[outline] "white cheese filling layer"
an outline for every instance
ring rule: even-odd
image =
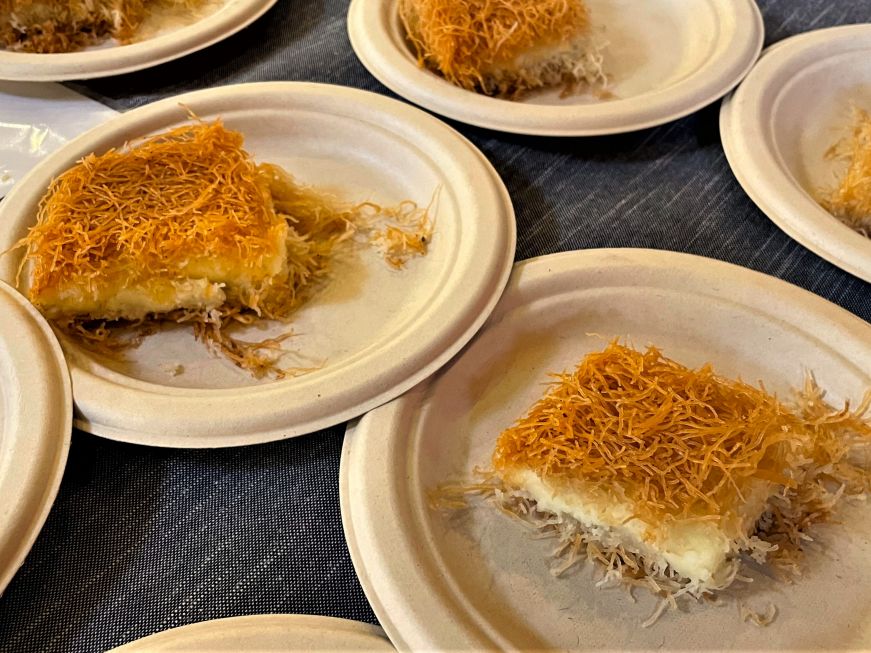
[[[736,548],[732,538],[722,531],[717,521],[692,519],[682,520],[673,519],[654,525],[633,517],[633,504],[606,493],[588,488],[581,482],[569,488],[561,486],[557,488],[529,469],[514,469],[502,474],[505,484],[522,492],[535,501],[539,509],[576,520],[605,547],[619,546],[644,558],[650,565],[663,572],[668,568],[701,587],[718,587],[730,575],[732,567],[730,555]]]

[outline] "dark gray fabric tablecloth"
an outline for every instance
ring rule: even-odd
[[[320,614],[376,622],[352,568],[342,531],[337,484],[344,426],[300,438],[254,447],[217,450],[169,450],[120,444],[75,431],[66,473],[54,508],[27,561],[0,601],[0,651],[98,651],[168,628],[213,618],[275,612]],[[562,140],[506,135],[452,123],[484,152],[502,176],[516,205],[518,229],[517,259],[572,249],[626,246],[684,251],[733,262],[780,277],[823,296],[871,322],[871,287],[812,254],[776,228],[750,201],[731,174],[719,142],[717,103],[685,119],[650,130],[613,137]],[[390,95],[356,60],[346,35],[346,2],[339,0],[280,0],[268,14],[239,34],[200,53],[142,72],[71,86],[121,111],[188,90],[247,81],[304,80],[353,86]],[[760,0],[769,44],[800,32],[841,24],[871,21],[871,0]]]

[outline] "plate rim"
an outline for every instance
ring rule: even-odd
[[[796,35],[775,43],[764,51],[758,62],[737,89],[723,100],[719,116],[719,129],[724,152],[731,171],[745,192],[765,216],[793,240],[837,267],[867,282],[871,281],[871,241],[842,223],[819,205],[791,175],[777,164],[778,158],[770,149],[766,137],[761,139],[766,147],[760,149],[760,139],[748,139],[746,127],[749,122],[755,131],[762,131],[748,114],[754,113],[762,95],[776,88],[781,88],[793,78],[782,80],[778,87],[765,83],[766,78],[789,66],[794,59],[822,45],[842,41],[845,48],[853,37],[864,36],[867,41],[866,49],[871,52],[871,22],[825,28]],[[833,232],[834,236],[822,236],[814,223],[820,221]],[[806,211],[810,218],[802,218]]]
[[[747,11],[746,18],[752,22],[752,29],[736,31],[743,38],[743,47],[730,54],[733,58],[704,65],[686,78],[663,90],[656,90],[614,102],[628,102],[665,94],[666,100],[661,100],[663,115],[632,119],[619,124],[606,120],[605,124],[597,126],[584,125],[585,107],[600,105],[577,105],[562,107],[530,105],[539,117],[533,120],[519,120],[513,116],[502,118],[500,108],[506,106],[506,101],[488,97],[456,87],[413,64],[413,70],[407,66],[407,53],[394,46],[388,29],[379,23],[377,34],[369,34],[366,24],[368,18],[393,10],[396,0],[351,0],[348,11],[347,32],[355,55],[372,76],[392,91],[410,102],[444,117],[471,125],[508,133],[554,137],[601,136],[631,132],[662,125],[687,116],[719,99],[736,86],[753,67],[762,49],[764,38],[764,24],[761,12],[755,0],[729,0],[724,4],[709,0],[722,10],[723,5],[737,15]],[[726,68],[711,80],[699,81],[713,64]],[[565,117],[577,113],[581,115],[577,125],[565,127]],[[674,108],[668,108],[675,100],[666,101],[672,95],[685,101]],[[695,81],[701,89],[683,90]],[[464,99],[470,101],[471,110],[463,110]],[[635,114],[649,114],[649,108],[635,110]],[[680,94],[699,97],[687,102]],[[403,61],[398,72],[395,61]],[[541,117],[543,113],[548,115],[543,125]]]
[[[18,521],[11,524],[11,528],[23,532],[8,561],[0,561],[0,597],[23,564],[45,523],[57,496],[65,470],[71,444],[73,405],[70,373],[60,346],[49,324],[24,296],[10,285],[0,280],[0,296],[18,306],[26,315],[26,319],[34,326],[33,339],[24,341],[34,359],[37,353],[30,348],[35,345],[44,352],[53,369],[51,378],[61,396],[62,404],[58,406],[53,404],[47,409],[63,416],[56,419],[62,424],[59,432],[53,436],[46,432],[40,433],[44,452],[48,451],[51,440],[57,440],[55,455],[50,474],[38,484],[25,485],[18,496],[27,496],[28,505],[37,507],[28,517],[28,522],[23,525]],[[17,347],[22,347],[22,340],[19,334],[16,338]],[[37,397],[44,397],[44,392],[36,392]],[[8,527],[4,520],[3,528]]]
[[[217,14],[208,14],[167,34],[159,34],[143,41],[101,49],[62,53],[41,54],[17,52],[0,49],[0,79],[11,81],[46,82],[57,81],[86,80],[129,73],[159,65],[185,56],[206,48],[237,33],[258,19],[276,4],[278,0],[228,0]]]
[[[131,641],[110,649],[108,653],[131,653],[148,650],[154,645],[169,645],[181,635],[182,641],[175,644],[195,645],[190,639],[190,635],[195,637],[201,633],[212,632],[216,629],[266,627],[278,627],[284,630],[308,629],[342,631],[371,639],[373,644],[386,644],[385,649],[392,646],[383,629],[376,625],[354,620],[324,615],[275,613],[260,614],[225,617],[200,621],[162,630]]]
[[[412,411],[425,404],[431,382],[447,370],[447,365],[442,371],[404,395],[351,422],[347,426],[341,454],[339,478],[340,506],[344,533],[353,564],[365,594],[384,630],[399,649],[439,649],[457,641],[472,642],[480,648],[501,648],[508,645],[487,629],[464,629],[456,615],[464,609],[465,596],[452,594],[452,582],[446,581],[429,592],[419,592],[418,596],[432,597],[438,592],[450,593],[455,605],[447,606],[433,599],[423,608],[419,597],[414,606],[396,581],[400,574],[389,569],[387,560],[415,561],[415,565],[403,567],[403,573],[419,588],[428,574],[426,564],[412,552],[421,548],[414,538],[420,531],[405,535],[406,522],[399,519],[400,514],[417,525],[406,491],[398,495],[409,473],[391,474],[384,465],[405,461],[401,457],[410,447],[412,436],[405,427],[401,438],[389,430],[398,424],[410,428],[404,419],[413,419]],[[526,296],[523,285],[541,283],[559,266],[575,269],[583,266],[587,274],[593,274],[593,265],[611,260],[618,266],[668,269],[707,266],[706,276],[723,280],[723,271],[737,275],[741,286],[779,290],[778,299],[815,311],[825,311],[828,324],[835,324],[840,332],[858,342],[857,327],[861,328],[871,358],[871,325],[847,310],[805,289],[773,276],[728,262],[688,253],[640,248],[602,248],[564,252],[541,256],[518,262],[499,305],[468,347],[511,311],[533,299]],[[734,284],[714,284],[703,289],[709,295],[735,302]],[[448,636],[424,626],[437,618],[452,624],[455,632]],[[358,466],[376,459],[384,461],[383,466],[367,465],[365,473],[358,473]],[[382,543],[389,539],[392,547],[388,555]],[[377,520],[369,519],[374,511],[380,515]],[[692,277],[698,291],[702,291],[700,283]]]
[[[425,130],[432,138],[451,145],[451,151],[471,165],[490,183],[488,194],[494,202],[494,215],[499,214],[499,230],[492,251],[498,265],[481,276],[479,296],[464,309],[465,320],[460,333],[450,346],[428,358],[427,364],[403,374],[400,380],[340,410],[323,407],[330,412],[302,421],[240,431],[228,429],[220,434],[210,431],[205,417],[195,426],[190,418],[184,420],[185,428],[168,435],[142,418],[126,424],[110,423],[98,413],[102,402],[93,400],[95,384],[107,390],[118,387],[113,378],[100,377],[70,361],[74,395],[77,388],[87,387],[90,405],[85,405],[81,396],[73,396],[76,404],[75,425],[82,430],[117,441],[175,448],[209,448],[255,444],[299,436],[342,423],[404,392],[446,363],[477,331],[496,305],[509,277],[516,249],[516,223],[513,205],[503,181],[483,153],[457,131],[436,118],[406,103],[360,89],[320,83],[276,81],[241,84],[205,89],[167,98],[121,114],[77,137],[38,163],[9,193],[0,207],[0,216],[13,216],[29,193],[35,193],[36,185],[80,154],[92,151],[91,144],[106,140],[121,141],[121,136],[134,125],[151,132],[166,125],[161,116],[178,111],[178,103],[213,103],[227,97],[239,104],[251,96],[262,98],[267,94],[344,101],[347,106],[372,108],[379,116],[402,122],[409,129]],[[173,397],[163,397],[177,409],[185,402],[226,400],[239,397],[247,388],[259,388],[256,393],[282,395],[276,384],[215,389],[172,388]],[[132,379],[142,397],[150,397],[156,392],[171,387]],[[0,242],[11,242],[17,219],[0,220]],[[233,107],[225,107],[218,113],[230,113]]]

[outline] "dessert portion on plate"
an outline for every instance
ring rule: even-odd
[[[823,207],[843,222],[866,237],[871,236],[871,113],[858,107],[853,108],[853,123],[847,135],[832,146],[826,153],[826,158],[843,161],[846,167],[836,186],[821,190],[818,199]]]
[[[560,540],[558,574],[584,558],[596,561],[606,570],[600,585],[624,584],[648,588],[664,599],[648,624],[681,596],[710,597],[744,579],[745,564],[767,564],[775,574],[788,577],[798,574],[811,527],[830,518],[845,498],[863,496],[871,489],[871,465],[861,455],[871,444],[871,390],[859,407],[833,408],[810,376],[790,405],[756,386],[718,376],[708,364],[694,371],[666,357],[653,346],[642,352],[612,341],[603,351],[586,355],[575,371],[559,374],[544,396],[525,415],[497,438],[490,469],[482,482],[436,489],[434,499],[445,506],[462,507],[468,494],[488,494],[501,508]],[[763,624],[774,615],[752,615]]]
[[[589,12],[583,0],[474,0],[467,2],[452,0],[399,0],[399,13],[409,41],[421,66],[426,66],[457,86],[487,95],[513,99],[533,90],[561,86],[568,92],[579,86],[601,88],[606,84],[606,76],[602,69],[602,44],[593,29]]]
[[[40,204],[36,224],[19,244],[27,249],[21,266],[30,300],[61,329],[106,353],[129,346],[162,323],[191,324],[197,338],[256,376],[287,373],[277,366],[281,338],[246,343],[230,334],[234,324],[246,325],[261,319],[284,320],[316,291],[329,272],[331,258],[342,243],[360,242],[377,246],[391,266],[400,269],[410,257],[425,254],[433,229],[427,211],[408,201],[395,208],[383,208],[371,202],[350,204],[322,191],[299,184],[279,166],[256,162],[243,148],[243,135],[218,121],[190,123],[98,155],[92,153],[55,178]],[[136,335],[125,340],[118,337],[125,327],[135,327]]]
[[[36,53],[53,53],[72,52],[113,39],[123,44],[133,40],[144,21],[154,14],[177,14],[197,9],[208,0],[0,0],[0,45],[9,50]]]

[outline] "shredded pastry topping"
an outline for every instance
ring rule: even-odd
[[[871,390],[867,391],[858,406],[832,407],[810,374],[790,402],[782,402],[763,388],[717,376],[709,364],[693,370],[665,357],[655,346],[641,352],[614,341],[602,351],[586,355],[575,371],[557,375],[544,396],[524,416],[498,436],[490,469],[475,469],[477,479],[438,486],[429,494],[433,508],[451,510],[467,508],[474,497],[488,498],[501,511],[518,518],[558,541],[553,570],[557,576],[584,558],[596,562],[605,573],[597,586],[646,587],[663,599],[644,626],[652,625],[666,609],[677,607],[677,597],[709,598],[737,582],[749,582],[745,563],[764,564],[780,579],[800,575],[802,558],[816,525],[829,520],[847,498],[863,498],[871,489]],[[578,515],[616,505],[630,506],[629,517],[615,523]],[[685,576],[674,567],[677,548],[664,553],[657,547],[660,540],[688,550],[694,577]],[[710,546],[724,558],[705,579],[694,562]],[[777,606],[771,606],[762,614],[741,608],[741,618],[765,626],[775,618]],[[617,499],[602,503],[602,492]],[[530,486],[529,473],[540,479]],[[710,544],[698,538],[717,538]]]
[[[32,262],[31,293],[37,298],[45,288],[75,279],[101,280],[118,272],[135,279],[180,272],[192,258],[229,256],[253,270],[273,248],[270,232],[285,229],[284,221],[276,215],[270,190],[271,175],[262,173],[242,148],[243,136],[216,123],[185,125],[139,143],[125,151],[111,150],[101,155],[90,154],[54,180],[40,206],[37,223],[27,237]]]
[[[871,115],[868,111],[854,107],[854,122],[850,134],[831,147],[826,154],[826,158],[841,160],[847,162],[847,168],[836,187],[821,191],[819,201],[825,209],[865,236],[871,236]]]
[[[589,482],[619,487],[647,518],[723,515],[744,498],[742,494],[751,479],[795,487],[794,464],[800,458],[810,456],[821,465],[840,459],[854,432],[871,434],[867,425],[845,407],[844,413],[804,415],[794,413],[761,388],[717,376],[709,364],[695,371],[663,356],[654,346],[641,353],[614,341],[602,352],[587,355],[573,373],[560,374],[544,398],[523,418],[500,435],[493,458],[496,470],[520,463],[538,471],[544,477],[582,478]],[[858,414],[868,409],[869,395]]]
[[[601,72],[601,59],[592,43],[585,41],[574,48],[570,45],[587,36],[590,30],[589,13],[582,0],[473,0],[466,2],[451,0],[399,0],[399,14],[421,66],[428,66],[457,86],[491,95],[512,96],[537,87],[605,79]]]
[[[425,255],[434,230],[428,209],[406,200],[395,207],[382,207],[371,202],[353,205],[319,189],[303,186],[278,165],[257,164],[243,148],[243,136],[217,121],[187,124],[99,155],[90,154],[54,180],[40,204],[36,224],[19,245],[27,248],[19,271],[28,270],[29,299],[62,329],[105,354],[138,344],[142,333],[161,321],[192,324],[195,335],[238,365],[258,375],[283,372],[274,364],[286,336],[257,342],[245,342],[229,335],[233,323],[247,324],[262,318],[284,320],[317,289],[340,242],[360,242],[377,247],[391,267],[402,268],[411,257]],[[140,335],[118,339],[119,326],[137,325]]]

